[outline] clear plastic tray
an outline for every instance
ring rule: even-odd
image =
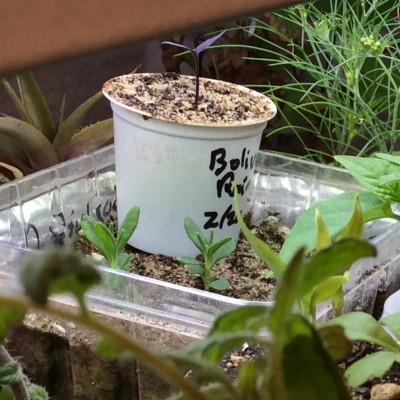
[[[18,268],[18,261],[28,249],[37,249],[47,243],[67,244],[78,232],[80,219],[83,214],[90,213],[103,220],[115,213],[115,184],[113,147],[109,146],[90,155],[81,157],[0,187],[0,275],[3,288],[19,290],[15,272]],[[188,288],[102,267],[103,284],[92,291],[89,297],[92,307],[95,311],[112,315],[120,314],[124,318],[143,319],[143,324],[160,326],[169,330],[179,330],[190,336],[202,336],[217,314],[226,309],[249,302]],[[317,201],[347,190],[359,187],[350,175],[343,170],[270,153],[259,152],[256,163],[256,172],[248,199],[253,207],[253,216],[256,221],[265,217],[268,212],[278,212],[281,219],[290,226],[301,212]],[[370,241],[377,246],[379,256],[352,265],[351,280],[346,286],[345,310],[356,309],[372,310],[378,290],[396,286],[400,261],[397,241],[400,225],[391,220],[381,220],[366,226],[366,238],[375,237]],[[330,312],[330,307],[327,303],[319,311],[320,319],[326,318]],[[64,297],[59,301],[70,302],[68,298]]]

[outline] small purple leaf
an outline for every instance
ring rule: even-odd
[[[165,44],[172,45],[178,47],[183,48],[187,50],[192,51],[192,49],[191,49],[187,46],[182,44],[169,41],[165,41],[161,42],[161,44]]]
[[[206,40],[197,46],[195,50],[197,54],[199,54],[205,50],[206,48],[210,46],[221,37],[225,34],[226,31],[225,30],[214,36]]]

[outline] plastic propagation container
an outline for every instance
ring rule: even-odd
[[[58,166],[29,176],[14,183],[0,186],[0,241],[0,272],[4,273],[1,287],[14,278],[18,260],[28,249],[37,249],[49,242],[66,243],[77,234],[80,219],[83,214],[90,213],[100,219],[106,220],[110,214],[115,214],[115,183],[113,146],[62,164]],[[150,318],[152,324],[174,330],[178,327],[191,336],[202,336],[214,319],[221,311],[248,302],[160,281],[106,268],[101,268],[104,277],[103,284],[92,292],[90,298],[92,306],[99,312]],[[358,187],[351,176],[343,170],[259,151],[256,161],[256,172],[246,201],[253,207],[253,216],[256,221],[262,219],[270,212],[278,213],[284,223],[291,227],[298,214],[314,203],[340,192]],[[398,250],[399,225],[392,220],[382,220],[366,225],[365,234],[378,249],[377,258],[364,259],[354,264],[351,269],[351,278],[345,289],[345,310],[358,309],[372,311],[377,293],[389,287],[394,290],[397,281],[400,261]],[[319,310],[320,319],[326,318],[331,310],[328,304]]]

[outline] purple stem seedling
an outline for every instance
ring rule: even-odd
[[[210,46],[226,33],[223,31],[218,34],[208,39],[201,43],[195,48],[191,48],[185,45],[179,43],[168,41],[164,41],[160,44],[166,44],[186,49],[191,53],[194,59],[195,65],[195,97],[194,106],[196,110],[198,105],[199,99],[199,81],[201,69],[201,65],[202,53]]]

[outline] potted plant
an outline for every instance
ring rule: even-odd
[[[185,254],[195,256],[197,250],[187,239],[182,223],[185,217],[190,216],[205,230],[214,229],[217,239],[228,235],[238,238],[239,229],[233,212],[231,182],[236,181],[239,186],[242,209],[246,211],[244,201],[249,188],[262,133],[268,121],[276,115],[276,107],[272,101],[260,93],[235,85],[224,82],[200,78],[199,56],[205,48],[219,38],[221,33],[198,46],[193,52],[196,60],[196,77],[186,76],[170,73],[148,74],[133,74],[113,78],[104,84],[103,93],[110,100],[114,115],[116,176],[118,215],[121,222],[133,204],[141,208],[141,221],[134,235],[128,242],[135,247],[151,253],[159,253],[170,256]]]

